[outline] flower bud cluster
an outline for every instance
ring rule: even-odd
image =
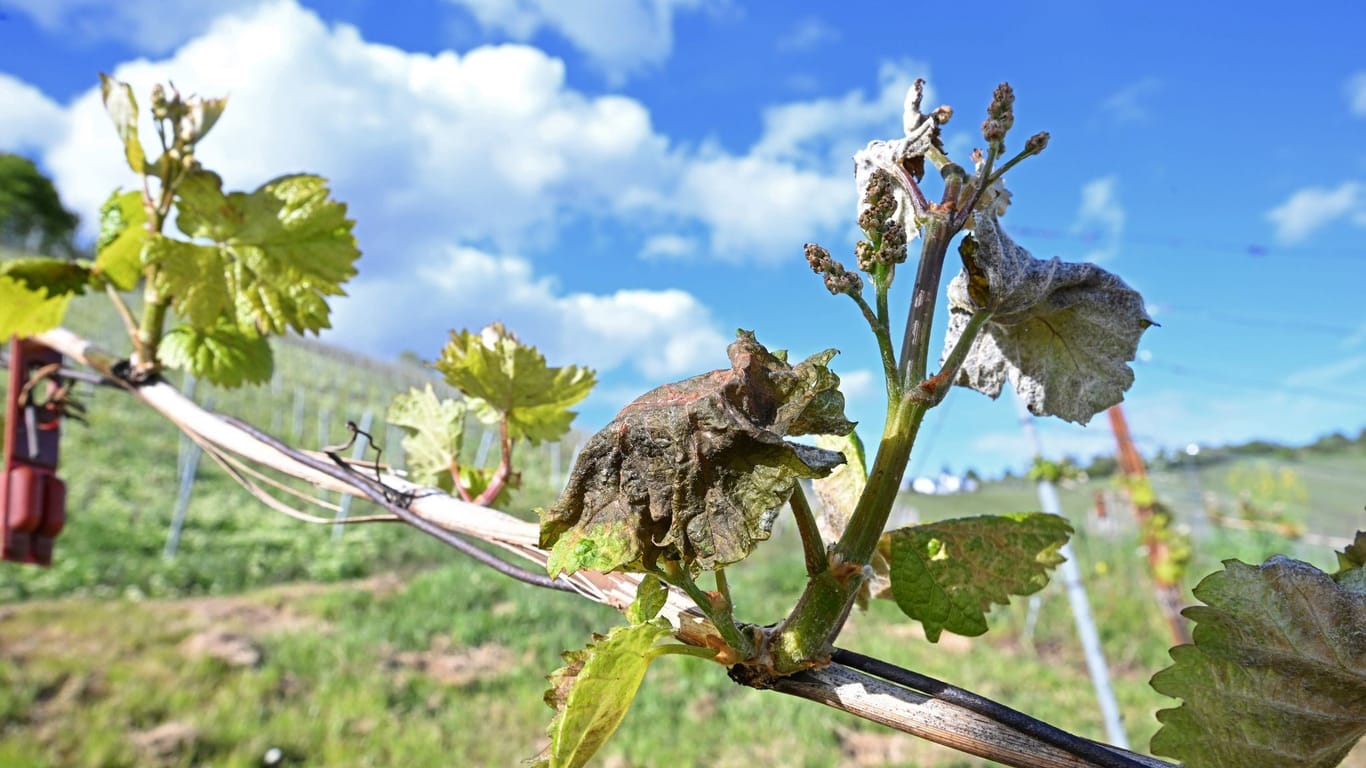
[[[879,168],[870,173],[864,195],[865,205],[861,210],[858,221],[860,227],[869,237],[871,241],[860,241],[855,248],[858,268],[865,272],[871,272],[876,264],[890,265],[905,262],[907,255],[907,231],[897,215],[898,201],[894,193],[895,182],[891,174]]]
[[[808,243],[805,247],[805,252],[808,263],[814,273],[823,274],[826,288],[833,295],[845,294],[856,295],[861,293],[863,285],[861,278],[855,273],[849,272],[843,264],[833,259],[827,249],[815,243]]]
[[[990,143],[998,143],[1003,142],[1005,135],[1013,126],[1014,119],[1013,110],[1014,98],[1013,89],[1006,83],[1001,83],[995,90],[987,111],[988,116],[982,125],[982,134],[985,140]]]

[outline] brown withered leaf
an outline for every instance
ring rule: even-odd
[[[561,500],[542,514],[540,546],[553,550],[547,567],[552,575],[584,568],[601,571],[653,569],[660,557],[683,562],[688,568],[709,570],[743,559],[770,531],[774,512],[786,503],[799,478],[823,477],[845,460],[840,453],[785,441],[787,434],[846,434],[855,426],[845,419],[838,377],[825,366],[837,351],[827,350],[793,366],[782,353],[770,353],[746,330],[728,348],[732,369],[715,371],[654,389],[627,406],[583,447]]]

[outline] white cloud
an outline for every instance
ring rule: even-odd
[[[1358,388],[1362,371],[1366,371],[1366,355],[1356,355],[1295,372],[1286,376],[1282,384],[1289,389],[1306,388],[1311,390],[1315,388],[1332,388],[1336,386],[1345,386],[1350,390]]]
[[[843,172],[851,169],[851,156],[871,139],[895,139],[901,133],[901,119],[907,92],[917,78],[928,78],[929,66],[910,60],[883,63],[879,68],[877,93],[870,97],[858,89],[838,97],[792,102],[765,109],[763,113],[763,133],[751,153],[764,157],[790,160],[815,158],[844,165]],[[934,93],[927,88],[923,103],[927,109],[934,106]]]
[[[1347,218],[1359,226],[1366,225],[1366,187],[1356,182],[1345,182],[1333,189],[1318,187],[1309,187],[1298,190],[1283,203],[1267,212],[1266,217],[1275,226],[1275,239],[1284,244],[1292,244],[1304,241],[1315,231],[1341,218]]]
[[[562,291],[554,279],[538,274],[527,260],[511,256],[495,257],[472,247],[451,247],[436,262],[421,268],[413,278],[394,276],[372,279],[363,274],[350,289],[352,296],[337,303],[333,334],[366,351],[390,351],[403,348],[436,349],[443,345],[447,329],[477,328],[495,320],[503,322],[526,342],[538,346],[554,364],[583,364],[605,371],[626,366],[654,382],[724,366],[727,340],[717,329],[708,309],[689,293],[679,290],[620,290],[607,294]]]
[[[28,16],[45,31],[88,40],[114,40],[148,53],[164,53],[206,29],[212,20],[226,13],[258,6],[265,0],[202,0],[168,3],[161,0],[28,0],[0,0],[0,6],[14,9]]]
[[[653,261],[676,260],[684,260],[695,256],[700,250],[699,244],[692,238],[674,234],[662,234],[649,237],[641,247],[640,258]]]
[[[841,35],[838,29],[817,16],[804,16],[796,21],[787,33],[779,39],[776,46],[780,52],[797,53],[815,50],[824,44],[839,40]]]
[[[49,142],[64,129],[65,121],[62,108],[34,87],[0,72],[0,104],[4,105],[4,117],[0,117],[0,151],[19,151],[40,148]]]
[[[1125,210],[1119,201],[1117,192],[1118,180],[1114,175],[1093,180],[1084,185],[1081,191],[1081,202],[1073,226],[1075,232],[1099,234],[1099,244],[1084,256],[1082,260],[1097,263],[1110,262],[1118,253],[1126,218]]]
[[[592,60],[613,83],[619,83],[628,76],[667,60],[672,51],[673,39],[672,23],[675,11],[695,9],[704,5],[704,0],[447,0],[467,9],[484,28],[506,34],[516,40],[527,41],[544,28],[561,35]]]
[[[1366,117],[1366,71],[1361,71],[1352,75],[1345,84],[1344,90],[1349,106],[1350,111],[1355,115],[1361,117]]]
[[[840,378],[840,384],[839,388],[848,403],[857,402],[869,397],[883,393],[881,387],[883,380],[881,374],[868,369],[854,369],[846,371],[837,371]]]
[[[1151,116],[1150,102],[1161,89],[1161,81],[1154,77],[1148,77],[1128,85],[1106,98],[1101,105],[1102,110],[1117,122],[1126,123],[1145,120]]]

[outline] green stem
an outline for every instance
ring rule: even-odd
[[[889,403],[899,398],[899,385],[895,355],[891,340],[886,318],[886,306],[885,293],[879,291],[879,313],[875,314],[864,298],[856,293],[849,294],[859,307],[875,336],[884,370],[884,374],[887,384]]]
[[[655,574],[664,581],[683,590],[711,622],[726,643],[734,649],[740,658],[745,659],[754,657],[755,650],[750,637],[739,629],[734,620],[729,602],[721,611],[709,594],[699,587],[685,568],[675,560],[663,560],[663,570]]]
[[[911,396],[924,401],[931,407],[942,402],[961,368],[976,339],[993,314],[989,310],[979,309],[971,314],[967,324],[937,374],[930,379],[920,382],[912,392]]]
[[[901,352],[899,371],[903,390],[924,379],[926,375],[931,331],[942,274],[943,265],[949,244],[956,230],[950,227],[947,215],[940,211],[928,216],[924,223],[922,252],[914,287]]]
[[[896,499],[915,438],[928,405],[907,396],[899,401],[878,448],[867,486],[854,511],[844,534],[832,551],[827,569],[808,579],[806,588],[786,620],[778,628],[771,644],[774,671],[780,674],[795,672],[828,657],[834,639],[841,630],[864,579],[864,568],[871,559]]]
[[[803,546],[807,575],[812,578],[828,569],[828,563],[825,548],[816,519],[803,490],[799,483],[789,499]]]

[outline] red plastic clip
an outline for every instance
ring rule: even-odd
[[[0,475],[0,560],[47,565],[51,564],[54,541],[65,525],[65,485],[56,475],[59,454],[61,410],[58,400],[64,382],[58,374],[62,361],[61,354],[35,341],[15,338],[11,341],[3,443],[3,471]]]

